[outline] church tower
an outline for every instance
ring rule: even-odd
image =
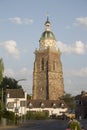
[[[45,30],[42,34],[39,41],[39,47],[38,51],[36,48],[35,53],[35,57],[33,73],[33,97],[31,97],[35,100],[40,100],[38,99],[47,100],[58,100],[62,95],[63,97],[64,91],[63,74],[62,70],[62,66],[60,58],[61,54],[59,49],[56,48],[56,39],[53,33],[50,28],[51,24],[47,16],[47,21],[45,23]]]

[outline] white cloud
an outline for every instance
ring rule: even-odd
[[[19,54],[20,54],[19,50],[17,49],[17,45],[16,41],[10,40],[11,41],[6,41],[2,43],[3,48],[4,47],[8,54],[10,54],[15,58],[19,58]]]
[[[87,67],[83,68],[79,69],[81,70],[75,70],[71,71],[71,75],[81,77],[87,77]]]
[[[15,17],[13,18],[9,18],[9,22],[10,21],[17,24],[32,24],[33,23],[33,19],[26,18],[22,19],[21,17]]]
[[[70,29],[72,28],[68,25],[64,28],[66,29]]]
[[[32,71],[29,71],[29,69],[25,67],[22,68],[18,70],[15,70],[11,68],[5,69],[4,74],[4,76],[13,77],[17,79],[19,79],[19,77],[24,78],[30,78],[28,77],[32,75]]]
[[[77,26],[80,25],[87,27],[87,17],[78,17],[80,18],[76,18],[76,22],[73,24]]]
[[[83,77],[83,78],[87,77],[87,67],[83,67],[85,68],[77,69],[69,70],[65,70],[64,73],[65,77]]]
[[[30,76],[31,75],[32,75],[31,71],[29,71],[29,69],[25,67],[24,67],[20,69],[19,74],[22,76],[26,77],[26,78]]]
[[[68,70],[65,70],[64,73],[64,82],[65,92],[70,93],[73,95],[75,95],[80,94],[82,90],[85,90],[86,92],[87,88],[87,67],[85,67],[80,69],[76,69],[70,70],[72,69]]]
[[[23,67],[20,71],[20,73],[25,73],[29,70],[25,67]]]
[[[14,23],[21,24],[22,24],[22,19],[20,17],[17,17],[13,18],[9,18],[10,21]]]
[[[85,54],[87,46],[86,48],[86,45],[81,41],[77,41],[73,44],[70,44],[68,45],[60,41],[57,42],[57,47],[59,48],[62,53],[75,54],[79,54],[77,55],[81,54]]]
[[[5,76],[13,78],[15,77],[15,71],[12,69],[5,69],[4,73],[4,77]]]
[[[71,53],[72,51],[72,47],[68,45],[63,43],[64,42],[58,41],[57,44],[58,49],[59,48],[61,52],[66,53]]]
[[[74,51],[78,54],[84,54],[85,52],[85,44],[84,43],[80,41],[76,41],[74,45]]]

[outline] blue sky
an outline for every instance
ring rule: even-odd
[[[44,31],[44,24],[46,20],[47,14],[48,14],[50,22],[51,22],[51,30],[54,34],[57,40],[57,47],[60,48],[61,54],[62,52],[61,58],[63,71],[64,83],[65,92],[70,93],[74,95],[80,94],[82,90],[83,90],[87,91],[87,37],[87,0],[42,0],[44,1],[38,0],[0,0],[0,58],[3,58],[4,65],[5,69],[4,72],[4,76],[6,76],[14,78],[17,80],[24,78],[28,80],[24,81],[20,81],[22,82],[18,83],[23,85],[24,90],[31,94],[32,92],[32,85],[33,87],[32,78],[33,70],[34,56],[34,52],[36,48],[39,48],[39,40],[43,31]]]

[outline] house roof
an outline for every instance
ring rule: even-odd
[[[9,94],[9,98],[24,98],[25,96],[25,91],[24,93],[23,89],[6,89],[6,94]]]
[[[79,104],[85,106],[87,106],[87,92],[83,91],[82,90],[81,94],[76,96],[75,99],[77,101],[79,101]]]
[[[64,101],[60,100],[62,101],[58,100],[28,100],[27,103],[27,107],[30,108],[38,108],[42,107],[43,109],[43,107],[48,108],[54,108],[52,107],[56,108],[63,107],[67,107]]]
[[[77,95],[75,98],[75,100],[87,100],[87,92],[83,91],[82,90],[81,94]]]

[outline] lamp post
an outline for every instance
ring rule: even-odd
[[[18,79],[20,80],[16,80],[17,85],[19,81],[23,81],[27,79]]]

